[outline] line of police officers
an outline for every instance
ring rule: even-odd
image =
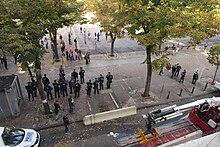
[[[80,94],[81,84],[85,83],[84,82],[85,71],[81,66],[80,69],[79,74],[74,69],[72,73],[71,74],[71,79],[67,85],[67,83],[65,79],[65,73],[63,68],[61,64],[61,66],[59,70],[59,80],[54,80],[53,84],[52,82],[53,88],[50,86],[50,82],[45,73],[42,79],[42,82],[44,86],[44,91],[45,91],[47,95],[47,99],[53,99],[52,90],[54,89],[55,98],[60,98],[61,93],[64,96],[62,97],[68,96],[67,87],[69,84],[70,92],[71,95],[74,91],[75,97],[76,98],[78,98]],[[94,90],[94,94],[99,94],[99,90],[100,91],[104,89],[103,82],[104,84],[104,77],[101,73],[100,76],[97,78],[94,79],[96,80],[92,83],[90,79],[86,84],[87,84],[86,91],[87,89],[87,95],[90,96],[91,96],[92,86]],[[32,99],[34,102],[34,96],[37,96],[37,83],[33,80],[32,82],[28,82],[28,84],[29,85],[25,86],[28,93],[28,96],[30,102],[30,98],[32,95]],[[107,84],[107,89],[109,89],[113,79],[113,76],[109,71],[107,75],[106,74]],[[80,84],[79,82],[79,78],[80,80]],[[78,79],[78,74],[79,76],[80,78],[79,77]]]

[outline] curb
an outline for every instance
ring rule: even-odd
[[[139,110],[152,107],[162,105],[168,104],[170,103],[183,101],[191,99],[190,101],[192,101],[195,99],[193,98],[200,97],[211,94],[218,92],[218,90],[215,90],[207,93],[194,96],[190,97],[186,97],[181,99],[173,100],[166,102],[157,102],[149,104],[145,104],[137,106],[136,105],[137,109],[138,110]],[[39,131],[48,129],[58,127],[63,126],[63,123],[59,123],[57,124],[51,125],[43,127],[32,128],[35,129],[33,130]],[[70,124],[81,123],[83,122],[82,118],[81,120],[73,121],[70,122]],[[202,99],[201,97],[200,99]]]

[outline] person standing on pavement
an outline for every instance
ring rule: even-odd
[[[33,78],[33,82],[32,80],[31,84],[33,88],[33,91],[34,97],[37,97],[37,84],[35,80]]]
[[[86,62],[86,65],[89,64],[90,60],[90,56],[88,52],[85,54],[84,60],[85,58]]]
[[[181,69],[181,66],[178,64],[177,63],[175,74],[175,75],[177,78]]]
[[[25,87],[27,91],[28,95],[28,96],[29,102],[32,96],[32,101],[34,101],[33,88],[30,81],[29,83],[28,81],[28,85],[26,86]]]
[[[68,118],[65,114],[63,117],[63,122],[65,129],[65,133],[67,133],[69,129],[68,130],[69,120]]]
[[[69,108],[69,112],[72,114],[73,113],[74,103],[74,97],[73,99],[71,95],[68,99]]]
[[[65,72],[63,66],[61,65],[59,69],[59,74],[62,74],[60,75],[65,76]]]
[[[198,69],[193,75],[193,77],[192,84],[196,84],[196,82],[198,79],[199,75],[198,74]]]
[[[79,72],[81,85],[82,84],[84,83],[84,79],[85,71],[81,66],[80,68],[80,72]]]
[[[175,74],[177,68],[176,63],[174,66],[173,64],[171,71],[172,69],[172,73],[171,77],[172,79]]]
[[[4,55],[2,59],[2,63],[3,63],[6,70],[8,70],[7,61],[7,59],[5,55]]]
[[[163,66],[160,67],[159,75],[163,74]]]
[[[107,84],[107,89],[109,89],[113,79],[113,76],[109,71],[107,75],[106,74]]]
[[[50,84],[50,82],[45,73],[43,79],[42,77],[42,82],[45,87],[47,85]]]
[[[103,87],[105,87],[103,85],[104,81],[104,77],[101,73],[99,79],[98,77],[99,85],[99,89],[100,91],[104,89]]]
[[[92,83],[90,79],[89,82],[85,83],[87,84],[87,90],[86,88],[87,92],[87,95],[90,96],[91,95]]]
[[[79,80],[76,80],[74,92],[75,94],[75,98],[79,98],[80,88],[81,90],[81,85],[79,84]]]
[[[96,77],[94,83],[93,81],[94,88],[93,86],[94,90],[94,94],[96,94],[96,91],[98,95],[99,93],[99,87],[98,89],[99,85],[99,82],[97,78]]]
[[[64,81],[60,84],[60,88],[63,95],[63,97],[68,96],[67,89],[67,85],[65,81]]]
[[[97,41],[99,41],[100,35],[98,31],[97,36]]]
[[[74,68],[73,71],[71,74],[71,79],[76,81],[78,78],[78,74],[75,70]]]
[[[74,39],[75,48],[77,48],[77,38]]]
[[[108,36],[108,32],[105,33],[106,40],[107,42]]]
[[[66,52],[66,60],[69,60],[69,53],[67,48],[65,54]]]
[[[52,88],[49,84],[44,86],[44,90],[47,94],[47,98],[49,101],[50,97],[49,99],[50,96],[52,101],[53,99],[52,92]]]
[[[185,68],[181,74],[181,77],[179,81],[179,83],[183,83],[184,82],[185,74],[186,76],[186,71]]]
[[[64,54],[65,48],[65,43],[62,39],[61,44],[61,48],[62,56],[66,55]]]
[[[58,100],[57,99],[54,103],[54,109],[55,107],[54,111],[56,115],[58,114],[61,109],[60,105],[59,104]]]
[[[55,96],[56,99],[58,95],[58,98],[60,98],[60,89],[59,85],[56,81],[55,79],[53,84]]]
[[[71,79],[69,82],[70,94],[72,94],[75,87],[75,83],[76,83],[74,79]]]

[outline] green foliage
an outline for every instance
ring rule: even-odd
[[[207,58],[210,64],[217,66],[219,66],[220,64],[220,43],[219,43],[215,45],[211,47],[211,48],[208,53],[208,57]]]

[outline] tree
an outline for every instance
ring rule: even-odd
[[[211,65],[215,65],[216,67],[215,73],[213,79],[212,84],[214,84],[217,73],[220,63],[220,43],[219,43],[215,45],[211,47],[211,48],[208,53],[208,57],[207,58],[209,62]]]
[[[94,12],[95,14],[95,15],[92,22],[95,23],[100,23],[101,27],[103,28],[104,32],[107,32],[110,37],[111,41],[111,47],[110,56],[114,56],[114,44],[116,40],[116,38],[120,38],[124,36],[123,32],[124,24],[123,18],[123,13],[121,13],[121,2],[118,0],[101,0],[103,1],[97,0],[93,0],[95,1],[88,1],[90,2],[90,6]]]
[[[131,35],[131,37],[136,38],[140,44],[146,47],[146,60],[143,62],[147,64],[147,74],[145,88],[144,92],[141,96],[147,97],[149,96],[151,81],[152,73],[152,69],[161,66],[165,65],[164,62],[168,62],[166,55],[162,55],[165,53],[160,51],[159,47],[163,42],[172,37],[183,37],[190,36],[192,39],[192,43],[198,44],[202,39],[207,38],[217,33],[216,29],[212,29],[217,25],[214,25],[211,20],[215,20],[215,16],[216,12],[214,12],[216,2],[214,1],[203,0],[198,2],[197,0],[171,0],[167,1],[163,0],[122,0],[123,11],[126,15],[125,21],[127,25],[127,29]],[[152,55],[156,55],[157,59],[152,62]]]
[[[42,17],[42,24],[45,25],[46,29],[47,32],[51,34],[50,35],[54,45],[54,49],[53,50],[55,54],[55,61],[59,61],[59,58],[57,48],[57,30],[58,28],[62,28],[64,26],[69,26],[70,24],[74,24],[78,22],[83,22],[86,20],[82,18],[84,10],[83,3],[79,2],[78,2],[75,0],[68,0],[64,1],[60,0],[55,0],[57,1],[45,1],[45,3],[43,6],[45,11],[42,13],[44,13]]]

